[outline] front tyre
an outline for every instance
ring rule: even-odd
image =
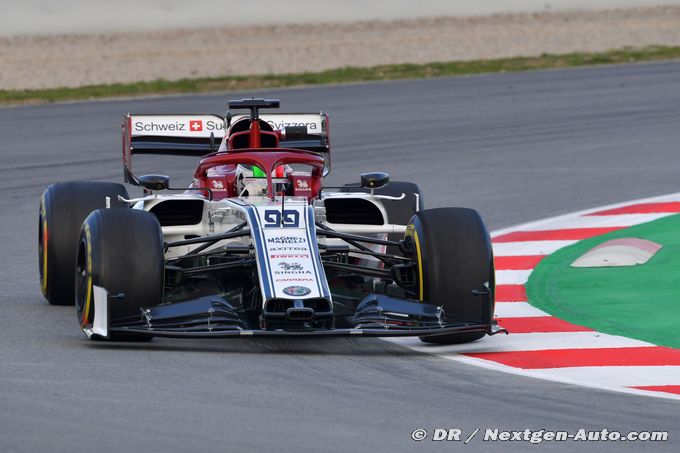
[[[118,200],[118,196],[128,199],[128,192],[122,184],[99,182],[67,182],[50,185],[41,196],[38,226],[38,260],[41,292],[50,305],[74,305],[74,288],[73,275],[78,239],[83,221],[93,210],[104,207],[109,196],[111,208],[126,208],[127,204]]]
[[[417,212],[409,224],[406,235],[411,237],[415,245],[419,271],[418,298],[428,303],[443,307],[447,322],[453,323],[463,321],[491,325],[494,309],[495,279],[491,241],[485,223],[477,211],[465,208],[440,208]],[[463,343],[483,338],[485,331],[420,337],[423,342],[446,344]],[[486,294],[472,294],[475,290]]]
[[[161,303],[163,293],[164,261],[163,239],[161,227],[153,214],[140,210],[100,209],[91,213],[83,224],[78,243],[75,274],[76,302],[76,313],[82,329],[92,328],[95,314],[93,295],[93,285],[99,286],[107,290],[110,295],[122,294],[122,298],[109,298],[109,326],[139,320],[141,316],[141,309],[155,306]],[[149,340],[152,336],[124,334],[109,334],[109,340]]]

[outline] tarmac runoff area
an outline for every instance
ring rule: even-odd
[[[680,314],[680,244],[680,193],[606,206],[526,224],[492,233],[496,267],[496,319],[511,333],[507,336],[498,335],[468,344],[449,346],[425,345],[411,338],[388,340],[416,350],[435,354],[445,358],[512,373],[584,386],[652,396],[680,399],[680,335],[677,330]],[[571,263],[592,248],[611,240],[631,237],[651,240],[664,246],[646,264],[626,267],[572,268]]]

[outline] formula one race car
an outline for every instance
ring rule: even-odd
[[[145,340],[155,337],[219,338],[246,336],[418,336],[425,342],[452,343],[470,341],[503,331],[493,320],[495,287],[492,249],[485,223],[476,211],[463,208],[422,209],[422,196],[415,183],[389,182],[389,175],[379,172],[361,174],[361,183],[325,188],[322,181],[330,170],[329,120],[325,114],[259,113],[263,109],[279,108],[279,100],[249,99],[230,102],[226,118],[215,115],[125,115],[122,127],[125,182],[143,188],[143,197],[131,198],[122,184],[99,182],[72,182],[50,185],[41,196],[39,222],[39,267],[42,292],[51,305],[75,305],[80,328],[92,339]],[[189,188],[173,189],[166,175],[133,175],[132,156],[138,154],[169,154],[201,157]]]

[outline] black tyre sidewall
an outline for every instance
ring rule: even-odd
[[[81,230],[80,243],[87,245],[79,249],[78,263],[82,263],[88,258],[81,257],[82,253],[89,254],[92,285],[102,286],[111,295],[124,294],[122,298],[109,298],[109,325],[129,321],[139,320],[141,316],[141,309],[155,306],[161,303],[163,295],[164,261],[163,239],[160,225],[153,214],[140,210],[99,209],[91,213],[86,219]],[[88,319],[83,320],[83,312],[87,304],[82,298],[87,292],[80,292],[76,305],[76,311],[81,328],[88,327],[94,319],[94,310],[93,299],[90,303]],[[127,335],[111,335],[112,340],[136,340],[151,339],[147,336]],[[75,280],[77,286],[82,278],[76,271]]]
[[[128,192],[123,185],[114,183],[92,182],[68,182],[50,185],[43,193],[40,204],[38,232],[40,246],[38,260],[41,291],[48,302],[53,305],[73,305],[75,296],[73,276],[78,239],[83,221],[93,210],[105,207],[106,197],[111,198],[111,208],[126,208],[128,204],[118,201],[118,195],[128,199]]]
[[[493,263],[493,255],[489,233],[482,218],[475,210],[464,208],[440,208],[419,212],[412,219],[413,230],[417,233],[422,262],[422,277],[423,285],[422,298],[425,302],[443,307],[447,317],[451,321],[457,317],[477,320],[481,323],[490,324],[493,319],[495,283]],[[423,341],[430,342],[452,344],[476,340],[485,336],[484,331],[458,334],[422,337]],[[485,298],[481,295],[473,295],[472,290],[484,291],[484,285],[487,281],[490,289],[486,310],[487,317],[484,317]]]

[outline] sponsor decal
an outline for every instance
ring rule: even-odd
[[[307,181],[307,180],[302,179],[298,179],[296,182],[296,186],[298,191],[303,191],[303,192],[307,191],[311,191],[311,189]]]
[[[278,246],[276,247],[270,247],[269,250],[271,252],[295,252],[297,251],[302,252],[306,252],[308,251],[307,247],[287,246]]]
[[[178,131],[186,131],[186,124],[179,122],[153,122],[155,121],[147,122],[138,121],[134,123],[134,130],[140,132],[155,132]]]
[[[321,115],[317,113],[288,114],[265,113],[260,115],[260,119],[267,122],[274,130],[280,130],[292,126],[303,126],[307,128],[308,133],[319,134],[323,134],[323,119]],[[238,114],[233,116],[232,121],[234,123],[242,118],[248,117],[244,114]]]
[[[271,257],[269,258],[276,259],[305,259],[309,258],[309,254],[274,254],[269,256]]]
[[[211,120],[209,120],[205,122],[205,130],[208,131],[219,131],[223,132],[224,130],[224,122],[220,122]]]
[[[190,130],[194,132],[198,132],[203,131],[203,122],[200,120],[190,120],[189,122],[189,126]]]
[[[286,127],[293,126],[303,126],[307,127],[308,131],[312,131],[319,130],[319,123],[315,122],[288,121],[280,121],[270,120],[266,121],[271,125],[274,130],[280,130]]]
[[[274,271],[275,276],[276,275],[313,275],[313,272],[310,270],[306,270],[302,269],[298,270],[297,269],[295,270],[278,270]]]
[[[267,239],[267,243],[280,244],[303,244],[307,242],[306,238],[302,237],[288,236],[279,236],[275,237],[271,237]]]
[[[192,116],[184,115],[158,115],[152,116],[148,115],[138,116],[131,116],[132,122],[132,136],[150,136],[187,137],[203,137],[208,138],[212,133],[216,138],[221,139],[224,135],[224,121],[217,117],[210,115],[196,115]]]
[[[256,208],[259,221],[262,227],[260,231],[266,247],[267,253],[265,257],[268,275],[273,284],[271,297],[284,296],[284,289],[291,286],[303,285],[310,292],[294,296],[303,299],[321,296],[318,272],[314,259],[316,254],[311,250],[309,233],[306,229],[307,219],[307,204],[294,203],[283,207],[270,204]]]
[[[282,290],[284,294],[291,296],[303,296],[307,295],[311,293],[311,289],[308,288],[304,286],[299,286],[295,285],[297,286],[289,286],[285,288]]]

